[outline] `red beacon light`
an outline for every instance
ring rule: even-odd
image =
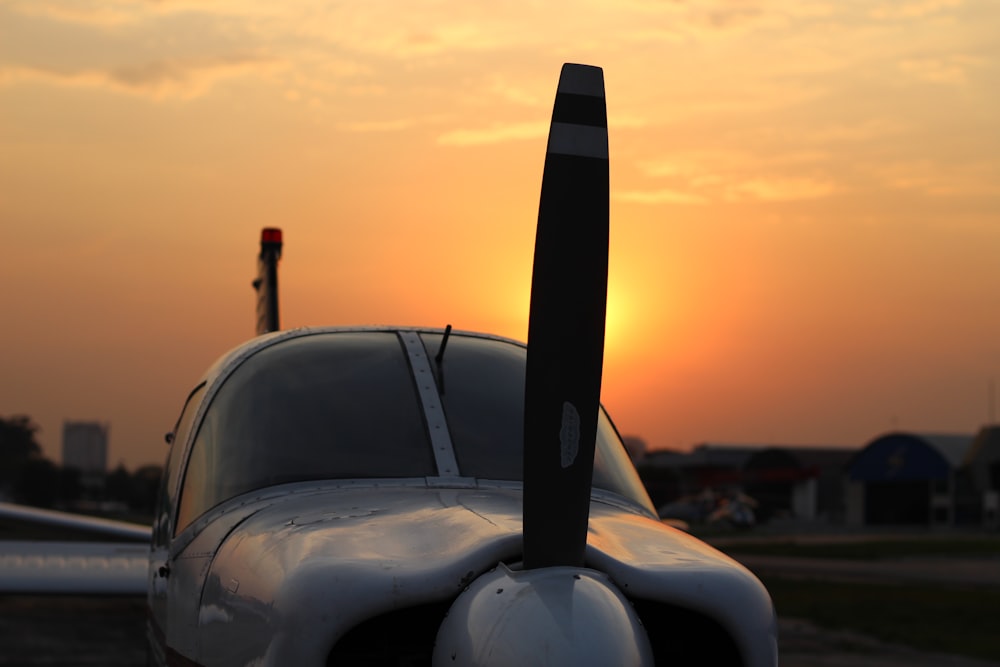
[[[261,232],[261,244],[282,244],[282,230],[279,228],[273,228],[269,227],[267,228],[263,228]]]

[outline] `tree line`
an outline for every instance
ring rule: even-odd
[[[95,506],[111,504],[121,508],[144,514],[152,514],[163,468],[153,465],[141,467],[131,473],[122,465],[96,479],[91,475],[84,476],[78,468],[59,466],[44,457],[35,436],[41,428],[27,415],[15,415],[8,418],[0,417],[0,500],[46,508],[72,509],[85,505]]]

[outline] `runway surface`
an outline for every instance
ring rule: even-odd
[[[0,599],[0,665],[66,667],[106,665],[110,667],[138,667],[146,664],[145,637],[145,601],[137,598],[106,598],[5,596]],[[890,645],[851,633],[822,630],[802,621],[782,618],[780,625],[781,667],[985,667],[999,664],[955,657],[921,653],[905,647]]]
[[[885,561],[805,558],[737,554],[734,558],[760,576],[771,574],[787,578],[811,578],[829,581],[872,583],[894,583],[898,584],[917,583],[980,587],[1000,587],[1000,559],[916,558],[903,560],[895,559]]]

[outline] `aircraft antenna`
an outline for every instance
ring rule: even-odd
[[[449,340],[452,329],[452,324],[447,324],[444,330],[443,336],[437,353],[435,357],[435,361],[439,366],[442,363],[446,347]]]

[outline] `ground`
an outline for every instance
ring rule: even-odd
[[[996,667],[999,663],[962,657],[920,652],[908,647],[885,643],[854,633],[821,629],[805,621],[794,619],[779,619],[779,640],[780,664],[784,667]]]
[[[0,598],[0,666],[41,665],[61,667],[97,665],[116,667],[145,665],[145,602],[132,598],[103,598],[7,596]],[[879,642],[851,633],[822,630],[805,622],[792,619],[781,619],[779,624],[781,659],[782,667],[984,667],[998,664],[948,656],[923,654],[908,648]]]

